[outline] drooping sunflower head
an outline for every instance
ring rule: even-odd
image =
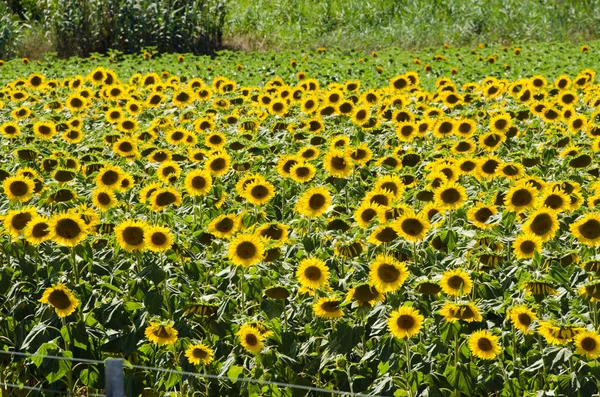
[[[349,289],[349,290],[346,296],[346,302],[355,301],[358,306],[362,306],[366,304],[373,305],[377,302],[381,302],[385,300],[385,296],[380,292],[373,286],[368,283],[361,283]]]
[[[452,323],[457,321],[462,320],[466,322],[480,322],[483,318],[480,313],[479,308],[475,304],[471,302],[465,303],[461,303],[445,302],[440,312],[440,313],[447,321]]]

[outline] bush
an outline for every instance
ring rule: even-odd
[[[146,47],[155,47],[161,52],[189,52],[199,54],[214,53],[221,45],[226,12],[225,4],[220,0],[63,0],[57,3],[49,21],[54,32],[56,40],[55,45],[59,56],[88,56],[91,52],[106,53],[110,48],[125,53],[135,53]]]

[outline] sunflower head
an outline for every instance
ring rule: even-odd
[[[150,341],[159,345],[174,345],[178,338],[178,331],[174,329],[172,324],[168,323],[150,322],[149,326],[146,327],[145,331],[145,335]]]
[[[468,344],[472,354],[475,356],[485,360],[492,360],[500,353],[501,349],[498,342],[498,337],[494,335],[490,332],[486,330],[482,330],[471,333]]]
[[[420,314],[420,312],[410,306],[405,305],[392,312],[388,321],[388,329],[396,338],[410,338],[418,334],[421,330],[423,326],[424,316]]]
[[[39,302],[51,305],[59,317],[66,317],[73,313],[79,305],[79,301],[67,287],[63,284],[58,284],[46,289],[43,294]]]

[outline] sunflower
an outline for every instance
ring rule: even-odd
[[[386,175],[377,179],[374,185],[373,190],[386,190],[390,192],[394,198],[400,198],[405,190],[405,187],[400,177],[396,175]]]
[[[326,172],[331,175],[338,178],[343,178],[347,177],[352,174],[353,168],[353,163],[352,159],[348,153],[342,150],[337,150],[333,149],[326,153],[323,159],[323,166]]]
[[[512,120],[510,114],[500,114],[496,115],[490,119],[489,126],[491,131],[495,133],[504,135],[511,128],[512,124]]]
[[[406,264],[404,262],[400,262],[390,255],[379,254],[369,267],[369,283],[382,293],[392,292],[398,289],[406,280],[409,274]]]
[[[55,136],[57,132],[56,130],[56,126],[54,122],[48,121],[39,121],[33,124],[33,128],[34,134],[39,137],[43,139],[50,139]]]
[[[384,243],[389,243],[395,240],[398,236],[397,232],[392,226],[388,224],[383,224],[385,225],[380,225],[376,227],[368,238],[367,241],[372,244],[377,245]]]
[[[478,357],[485,360],[491,360],[495,359],[500,352],[501,348],[498,343],[498,337],[494,335],[490,332],[486,330],[482,330],[473,332],[469,338],[468,346],[474,356]]]
[[[246,267],[251,266],[259,262],[264,258],[265,248],[260,238],[251,234],[240,234],[230,241],[228,249],[228,255],[231,261],[236,265]]]
[[[377,302],[381,302],[385,300],[385,296],[374,287],[367,283],[363,283],[350,288],[346,296],[346,302],[350,302],[352,300],[356,301],[358,306],[362,306],[368,304],[372,306]]]
[[[196,344],[190,346],[185,352],[185,356],[187,357],[190,364],[196,365],[200,364],[207,365],[211,363],[214,359],[214,351],[209,347],[205,344]]]
[[[398,338],[410,338],[418,334],[421,330],[423,326],[424,316],[420,314],[418,310],[406,305],[405,305],[392,312],[388,321],[388,329],[392,334],[394,336]]]
[[[145,222],[138,220],[125,220],[116,226],[114,230],[119,246],[129,252],[136,251],[141,251],[146,248],[145,243],[146,238],[145,237],[148,226]]]
[[[41,243],[50,239],[49,219],[45,217],[37,215],[32,218],[27,224],[23,230],[23,234],[25,238],[30,244],[37,245]]]
[[[473,284],[472,280],[468,273],[464,269],[459,268],[455,269],[449,270],[444,273],[440,282],[441,287],[444,292],[449,295],[458,296],[468,295],[471,291]]]
[[[266,239],[272,244],[276,246],[280,246],[284,244],[287,240],[289,231],[289,226],[279,223],[273,222],[264,225],[256,229],[256,233],[262,237]]]
[[[463,320],[467,322],[480,322],[483,318],[480,313],[479,308],[475,304],[471,302],[467,303],[461,303],[445,302],[440,312],[440,313],[447,321],[451,323],[455,322],[459,320]]]
[[[21,131],[20,127],[17,123],[13,122],[7,122],[0,125],[0,134],[5,137],[8,138],[15,138],[19,136]]]
[[[313,310],[315,314],[319,317],[330,319],[340,318],[344,314],[340,306],[342,304],[342,300],[337,298],[333,298],[323,297],[313,304]]]
[[[325,213],[331,205],[332,199],[331,195],[326,187],[321,186],[317,187],[313,187],[308,189],[300,196],[296,205],[296,211],[302,215],[309,217],[317,217]]]
[[[549,208],[559,213],[569,209],[570,203],[570,199],[568,195],[560,190],[556,189],[550,192],[546,192],[543,196],[539,198],[538,202],[538,206],[545,207]]]
[[[542,280],[534,280],[530,281],[527,281],[523,286],[526,290],[527,295],[533,296],[537,301],[541,300],[546,297],[552,295],[556,295],[558,292],[552,283]]]
[[[354,218],[360,228],[366,229],[370,225],[371,221],[376,220],[382,216],[383,207],[377,203],[369,201],[363,201],[359,207],[355,210],[354,214]]]
[[[586,214],[569,226],[571,233],[582,243],[586,245],[595,247],[600,245],[600,214],[592,212]]]
[[[264,346],[263,341],[264,337],[262,333],[254,326],[247,324],[241,326],[236,334],[239,338],[241,344],[247,352],[257,354],[261,352]]]
[[[167,207],[171,205],[174,206],[180,206],[182,203],[182,196],[178,191],[173,188],[167,187],[162,188],[158,188],[153,192],[149,198],[151,209],[158,212]]]
[[[427,233],[431,228],[431,225],[428,218],[421,214],[415,215],[410,213],[406,213],[394,221],[393,220],[392,227],[400,236],[406,240],[414,243],[422,241],[426,237]]]
[[[539,321],[539,334],[544,337],[547,343],[554,345],[564,345],[572,340],[581,332],[586,330],[583,328],[568,324],[564,325],[564,324],[557,325],[557,323],[553,321]]]
[[[574,341],[577,353],[584,356],[589,360],[595,359],[600,356],[600,337],[596,331],[584,330],[575,335]]]
[[[553,238],[559,228],[557,213],[550,209],[546,208],[537,210],[529,214],[528,220],[523,224],[521,228],[523,232],[533,234],[537,236],[545,242]]]
[[[94,206],[102,211],[105,211],[111,208],[117,204],[117,198],[115,193],[113,190],[102,188],[95,188],[92,192],[92,202]]]
[[[30,179],[23,176],[11,176],[3,180],[3,185],[4,191],[7,197],[11,201],[17,201],[23,203],[29,201],[32,197],[34,192],[35,186],[33,180]]]
[[[174,329],[172,324],[168,323],[162,324],[158,322],[150,322],[150,325],[146,327],[145,331],[145,335],[148,340],[160,346],[163,345],[174,345],[178,338],[178,331]]]
[[[206,194],[212,187],[213,182],[211,175],[208,171],[198,169],[190,171],[186,176],[184,183],[185,189],[189,195],[194,196],[202,196]]]
[[[508,190],[504,199],[504,205],[509,211],[513,211],[517,213],[520,213],[534,206],[536,199],[537,191],[530,183],[524,184],[519,183],[515,185]]]
[[[27,225],[36,215],[37,217],[37,211],[35,207],[29,206],[16,210],[9,210],[6,216],[4,216],[3,223],[4,227],[14,239],[20,236]]]
[[[231,157],[227,153],[222,151],[219,151],[214,153],[206,160],[205,165],[210,173],[213,177],[218,177],[224,175],[229,171],[231,163]]]
[[[120,186],[121,181],[124,175],[124,173],[119,166],[106,165],[100,170],[95,179],[95,181],[98,187],[103,188],[114,190],[117,190]]]
[[[302,287],[314,290],[328,285],[329,270],[325,264],[325,262],[317,258],[313,257],[314,258],[307,258],[301,261],[296,272],[296,277],[298,280]]]
[[[242,218],[235,215],[227,215],[223,214],[215,218],[210,222],[208,226],[209,232],[218,237],[227,239],[233,236],[241,225]]]
[[[300,183],[304,183],[308,182],[312,180],[316,174],[316,167],[310,163],[304,162],[299,162],[292,166],[289,173],[290,178],[296,182]]]
[[[62,214],[54,215],[49,221],[50,239],[59,244],[71,247],[77,246],[89,233],[89,228],[79,215],[64,213]]]
[[[524,305],[519,305],[511,308],[507,313],[507,319],[510,319],[514,327],[518,329],[523,333],[527,335],[533,334],[532,325],[537,318],[535,314],[531,309]]]
[[[442,185],[434,191],[434,197],[435,203],[438,208],[442,210],[454,210],[460,208],[465,202],[467,197],[466,193],[466,189],[462,186],[454,182],[449,182]]]
[[[275,187],[270,183],[266,181],[262,180],[256,180],[246,185],[244,192],[244,198],[249,202],[254,205],[262,205],[267,203],[274,197],[275,193]]]
[[[513,243],[513,248],[516,258],[521,259],[534,258],[535,252],[542,253],[542,246],[543,242],[541,238],[533,234],[519,234]]]
[[[181,169],[178,163],[174,161],[165,161],[159,164],[156,174],[161,181],[165,183],[172,183],[178,179],[181,173]]]
[[[359,165],[363,165],[369,162],[373,156],[373,151],[369,148],[367,143],[363,142],[354,149],[350,151],[350,156],[354,163]]]
[[[55,312],[59,317],[64,318],[73,313],[79,305],[79,301],[67,287],[63,284],[57,284],[44,290],[43,296],[39,299],[39,302],[51,305],[54,308]]]
[[[499,222],[490,222],[490,220],[494,215],[498,213],[497,207],[493,205],[487,205],[483,203],[479,203],[474,207],[473,207],[467,211],[467,219],[480,229],[488,229],[493,227]]]
[[[144,233],[144,243],[146,247],[152,251],[157,252],[162,252],[166,251],[172,247],[173,243],[173,237],[171,232],[169,228],[160,226],[148,226]]]

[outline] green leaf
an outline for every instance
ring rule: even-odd
[[[232,365],[229,369],[227,373],[227,376],[233,379],[235,379],[239,378],[242,373],[243,373],[244,369],[243,367],[235,365]]]

